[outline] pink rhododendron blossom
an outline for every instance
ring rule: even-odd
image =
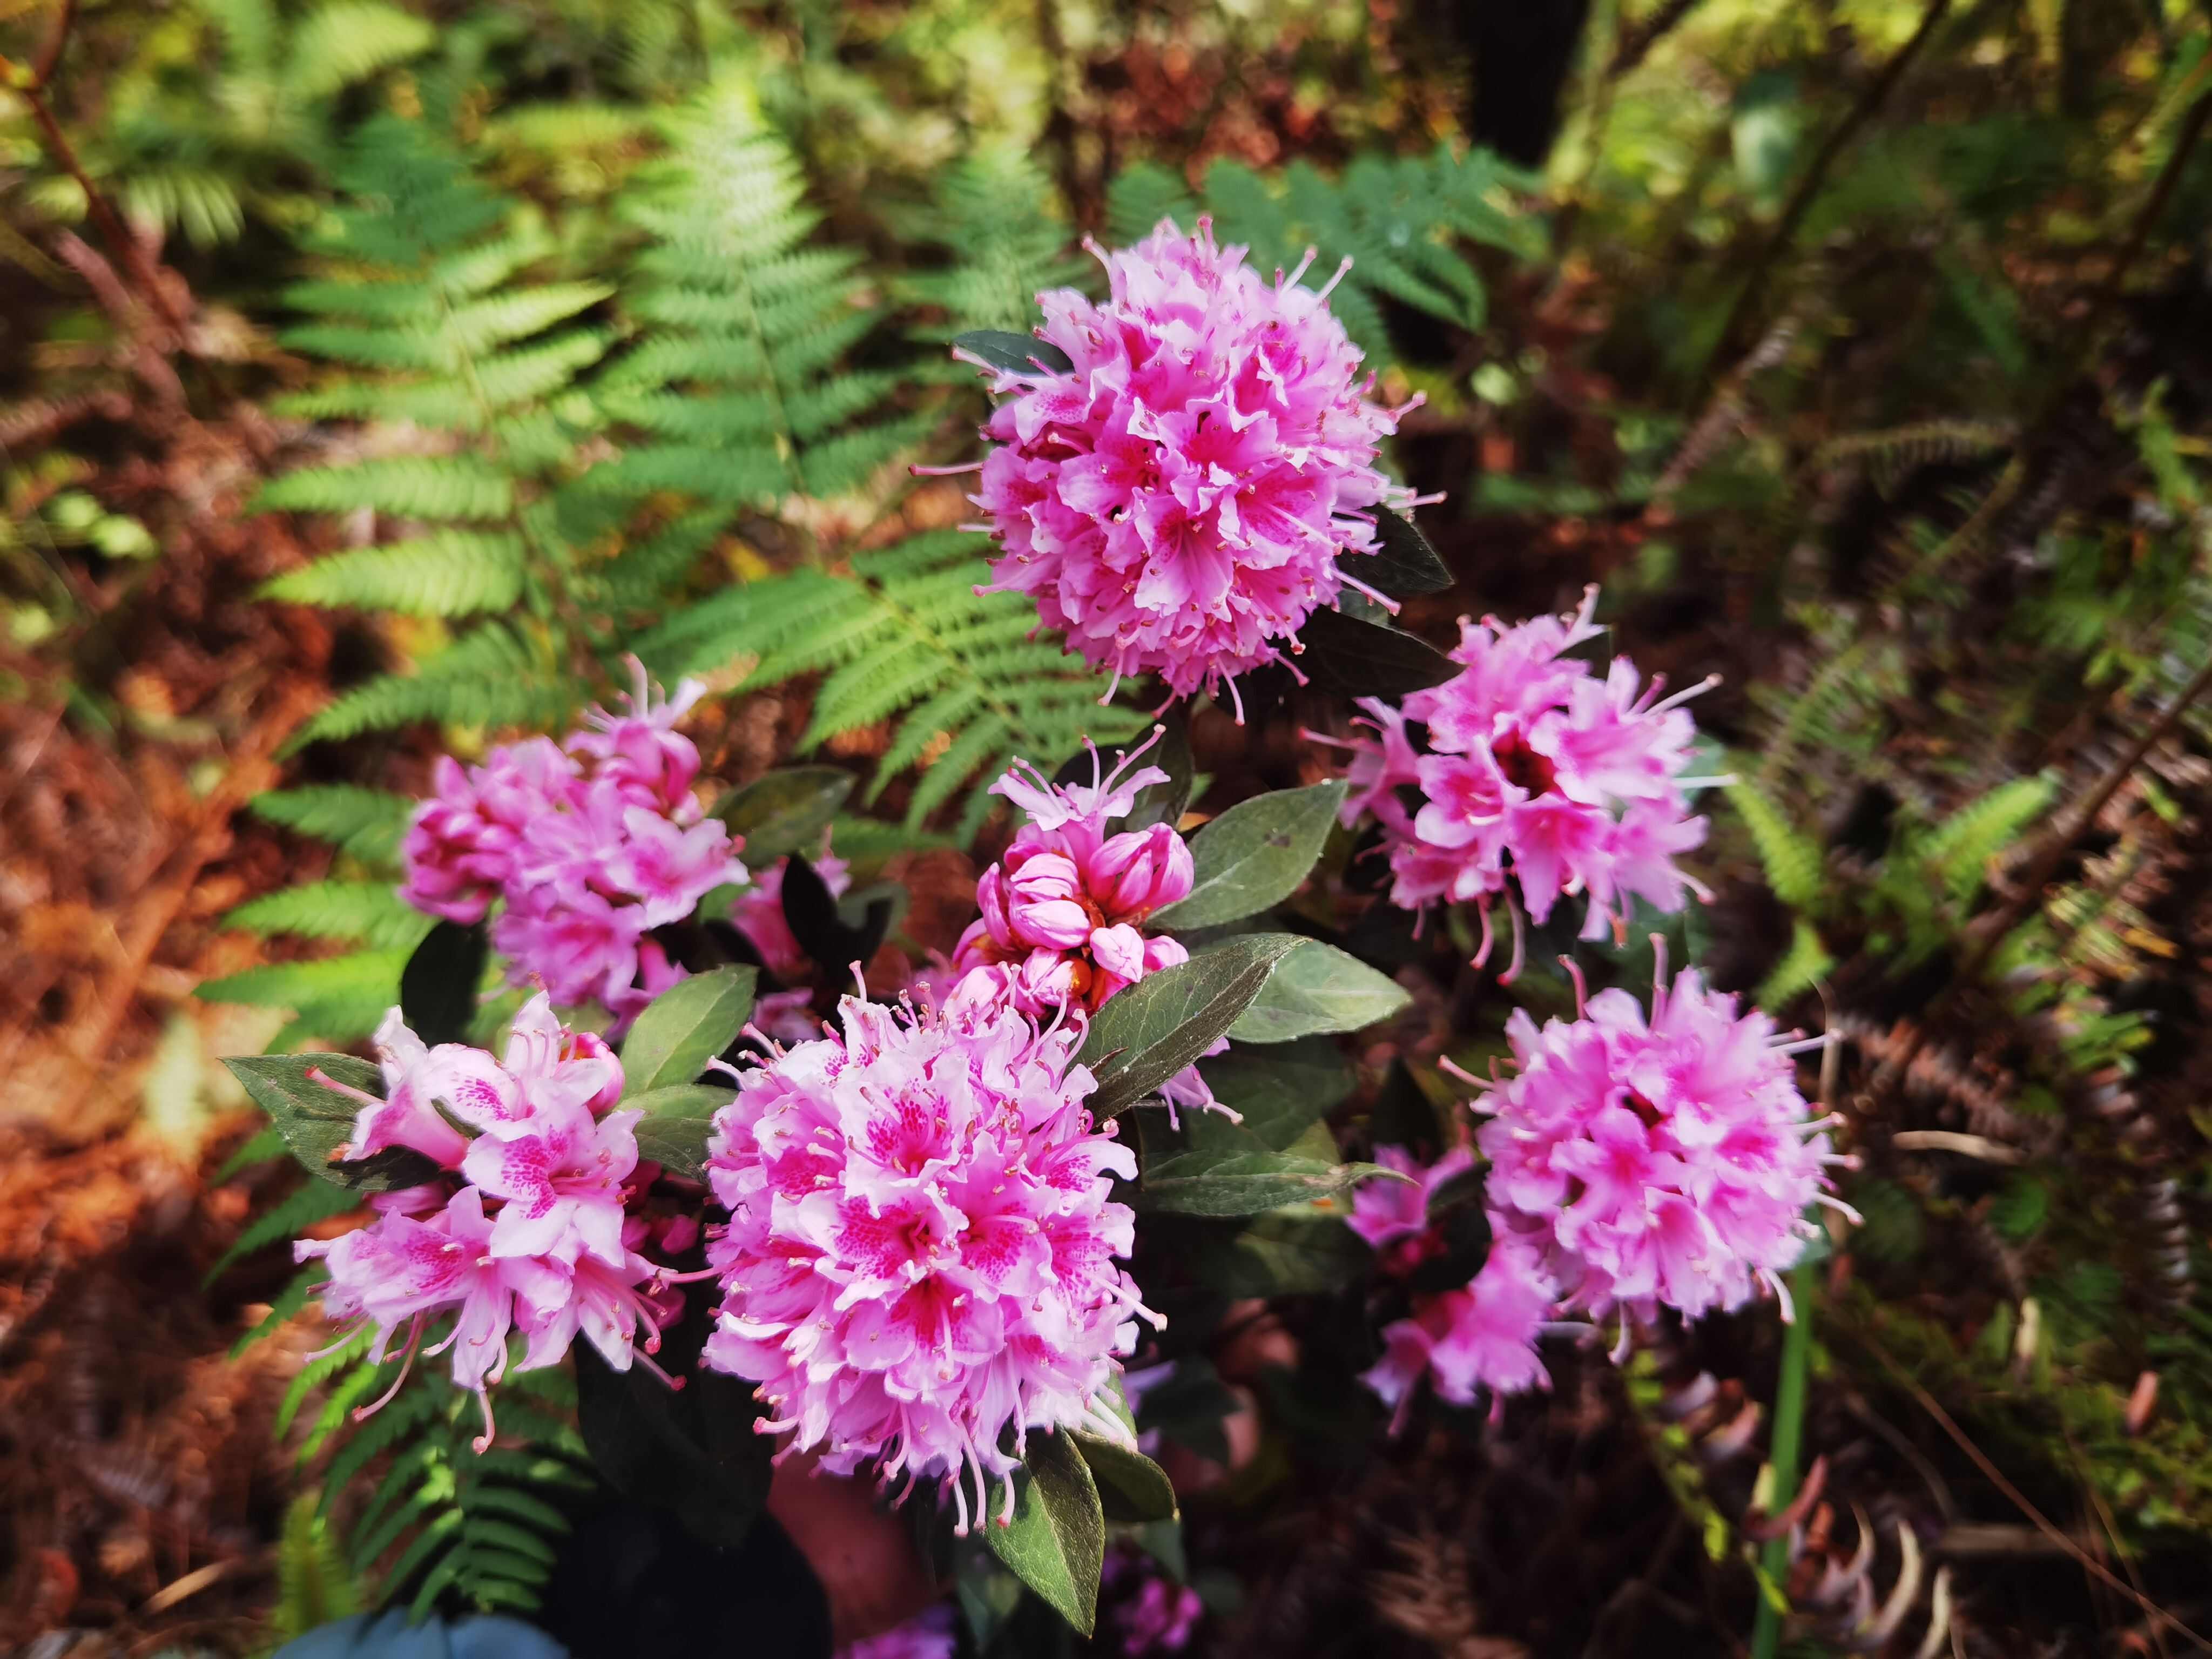
[[[1797,1261],[1813,1227],[1805,1212],[1815,1202],[1843,1207],[1827,1195],[1831,1118],[1812,1119],[1796,1083],[1792,1052],[1820,1043],[1778,1041],[1772,1021],[1756,1010],[1739,1014],[1735,997],[1706,991],[1696,972],[1686,970],[1667,988],[1662,963],[1649,1015],[1630,994],[1615,988],[1589,998],[1578,1019],[1536,1024],[1517,1010],[1506,1027],[1518,1073],[1490,1085],[1478,1109],[1490,1115],[1477,1140],[1492,1165],[1486,1193],[1499,1229],[1528,1245],[1574,1308],[1644,1313],[1662,1304],[1692,1317],[1741,1304],[1763,1283],[1788,1302],[1779,1276]]]
[[[725,1297],[704,1362],[756,1382],[790,1449],[820,1449],[825,1468],[844,1474],[872,1460],[883,1478],[935,1476],[954,1492],[962,1528],[987,1511],[988,1483],[1011,1474],[1030,1433],[1075,1425],[1127,1440],[1103,1394],[1136,1337],[1132,1315],[1146,1313],[1115,1259],[1131,1249],[1133,1212],[1109,1199],[1114,1176],[1133,1177],[1135,1159],[1084,1107],[1095,1079],[1071,1059],[1080,1036],[1065,1022],[1042,1030],[1003,1000],[957,989],[944,1008],[896,1009],[847,998],[840,1006],[841,1033],[794,1046],[739,1073],[738,1097],[716,1114],[706,1169],[713,1192],[732,1219],[709,1232],[708,1261],[720,1273]]]
[[[705,817],[690,791],[700,765],[696,748],[672,726],[702,692],[696,682],[684,681],[665,702],[653,697],[641,666],[624,713],[590,712],[586,725],[559,744],[542,737],[495,748],[475,768],[441,757],[433,776],[436,793],[418,808],[404,843],[404,899],[426,913],[463,922],[479,921],[501,900],[492,941],[508,960],[511,983],[541,987],[563,1005],[596,1000],[611,1010],[619,1031],[653,994],[683,975],[647,933],[689,915],[709,890],[746,878],[726,826]]]
[[[1683,789],[1696,729],[1681,703],[1712,682],[1659,702],[1657,678],[1644,689],[1631,663],[1616,657],[1602,677],[1564,653],[1601,633],[1590,621],[1598,594],[1593,586],[1571,617],[1540,617],[1515,626],[1462,620],[1461,645],[1449,654],[1464,667],[1451,681],[1411,695],[1397,708],[1372,697],[1358,702],[1375,736],[1336,742],[1353,750],[1344,823],[1371,812],[1382,825],[1393,875],[1392,901],[1417,910],[1439,902],[1471,902],[1481,908],[1484,933],[1477,965],[1488,959],[1492,902],[1506,895],[1516,944],[1507,983],[1520,969],[1522,910],[1540,925],[1563,896],[1588,894],[1584,939],[1625,928],[1631,896],[1640,896],[1664,913],[1681,908],[1686,890],[1711,896],[1673,861],[1703,842],[1706,820],[1690,815]],[[1408,726],[1425,727],[1425,747]]]
[[[750,940],[768,969],[780,979],[789,980],[798,977],[807,966],[805,952],[791,932],[782,909],[782,881],[789,860],[781,858],[765,870],[752,873],[751,884],[732,907],[731,921]],[[831,896],[841,896],[849,889],[851,878],[847,862],[826,852],[811,864]]]
[[[1534,1343],[1549,1321],[1558,1297],[1531,1249],[1509,1237],[1497,1237],[1482,1267],[1466,1287],[1425,1298],[1413,1318],[1396,1322],[1383,1330],[1384,1356],[1362,1378],[1401,1420],[1423,1376],[1431,1377],[1439,1395],[1455,1404],[1471,1405],[1483,1388],[1498,1397],[1549,1384]]]
[[[837,1649],[832,1659],[952,1659],[958,1648],[952,1632],[951,1607],[939,1604],[883,1634],[851,1642]]]
[[[1411,1179],[1405,1181],[1375,1179],[1364,1182],[1355,1191],[1346,1224],[1399,1272],[1407,1271],[1428,1254],[1419,1248],[1421,1242],[1430,1238],[1428,1207],[1437,1192],[1474,1167],[1473,1153],[1466,1147],[1453,1147],[1434,1164],[1425,1167],[1408,1151],[1394,1146],[1376,1148],[1375,1162]]]
[[[648,1354],[659,1347],[659,1328],[675,1310],[658,1298],[666,1271],[639,1253],[650,1231],[644,1219],[625,1213],[641,1175],[632,1128],[639,1113],[614,1109],[623,1087],[620,1063],[601,1038],[561,1026],[543,993],[520,1010],[502,1059],[459,1043],[426,1048],[394,1009],[376,1034],[386,1095],[382,1100],[308,1073],[358,1104],[348,1157],[401,1148],[424,1155],[441,1172],[434,1180],[374,1196],[370,1224],[331,1241],[297,1243],[298,1260],[321,1260],[329,1275],[320,1291],[325,1316],[353,1333],[373,1328],[372,1358],[380,1361],[403,1327],[410,1363],[431,1322],[452,1316],[451,1333],[423,1352],[452,1351],[454,1382],[484,1398],[487,1446],[492,1431],[488,1390],[506,1371],[511,1330],[528,1338],[522,1369],[557,1363],[580,1332],[617,1370],[629,1368],[641,1326]]]
[[[1270,283],[1244,264],[1242,246],[1218,247],[1203,217],[1192,236],[1164,220],[1142,244],[1102,257],[1111,291],[1103,305],[1066,289],[1042,294],[1040,337],[1066,353],[1071,370],[999,370],[993,390],[1008,394],[983,429],[994,443],[975,496],[1002,549],[993,567],[994,587],[1032,597],[1042,621],[1092,664],[1119,676],[1157,672],[1182,696],[1298,652],[1297,632],[1315,609],[1335,605],[1341,585],[1360,586],[1339,557],[1377,550],[1371,508],[1413,500],[1376,468],[1377,447],[1401,416],[1370,400],[1373,380],[1326,301],[1339,276],[1316,291],[1301,285],[1305,265]]]
[[[1170,936],[1146,934],[1142,926],[1152,914],[1188,895],[1195,876],[1189,847],[1172,826],[1158,823],[1140,830],[1111,831],[1111,821],[1128,815],[1140,790],[1168,778],[1158,767],[1131,768],[1162,732],[1157,726],[1152,737],[1105,774],[1094,747],[1092,783],[1058,786],[1019,763],[992,787],[1029,817],[1000,860],[984,872],[976,886],[981,917],[963,933],[952,960],[955,976],[974,974],[1024,1014],[1043,1022],[1064,1008],[1079,1018],[1094,1012],[1115,994],[1154,972],[1188,961],[1188,951]],[[1163,1091],[1172,1108],[1213,1106],[1212,1094],[1194,1066],[1169,1082]]]

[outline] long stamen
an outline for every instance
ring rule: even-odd
[[[1587,1016],[1588,993],[1584,975],[1577,962],[1572,957],[1563,955],[1558,958],[1568,973],[1575,987],[1577,1002],[1577,1019]]]
[[[425,1316],[417,1315],[414,1322],[409,1341],[402,1356],[398,1373],[384,1393],[368,1406],[356,1408],[350,1413],[352,1421],[359,1425],[390,1402],[396,1395],[410,1373],[420,1342]]]
[[[480,1455],[489,1449],[495,1437],[495,1425],[488,1391],[480,1388],[476,1391],[481,1406],[484,1422],[484,1433],[471,1441],[472,1449]]]
[[[1512,956],[1507,969],[1500,975],[1498,982],[1502,987],[1509,987],[1517,979],[1524,963],[1525,939],[1523,916],[1518,904],[1508,896],[1506,902],[1512,930]]]

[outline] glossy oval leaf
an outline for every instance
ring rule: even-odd
[[[1089,1104],[1100,1117],[1111,1115],[1153,1091],[1204,1054],[1259,997],[1275,966],[1309,941],[1297,935],[1268,933],[1238,936],[1207,947],[1187,962],[1149,976],[1109,1000],[1093,1018],[1079,1058],[1097,1077],[1098,1087]]]
[[[623,1108],[640,1109],[646,1115],[636,1123],[635,1133],[641,1158],[656,1161],[670,1172],[694,1180],[702,1178],[708,1139],[714,1114],[735,1098],[733,1089],[686,1082],[624,1097]]]
[[[1140,1207],[1148,1211],[1218,1218],[1252,1216],[1303,1201],[1330,1197],[1367,1178],[1395,1173],[1370,1164],[1338,1164],[1289,1152],[1189,1152],[1162,1160],[1145,1173],[1139,1197]]]
[[[1176,1518],[1180,1513],[1173,1485],[1162,1468],[1133,1447],[1094,1434],[1069,1431],[1076,1449],[1090,1470],[1099,1494],[1103,1516],[1109,1522],[1121,1524],[1138,1524]]]
[[[1393,598],[1401,599],[1443,591],[1453,585],[1454,578],[1437,552],[1410,518],[1379,505],[1373,508],[1379,550],[1366,559],[1355,556],[1348,567],[1353,576]]]
[[[1030,1435],[1014,1516],[1010,1525],[986,1524],[983,1528],[993,1553],[1032,1590],[1084,1637],[1092,1634],[1105,1538],[1104,1519],[1098,1488],[1070,1432]]]
[[[1417,635],[1332,610],[1316,610],[1300,628],[1304,649],[1296,661],[1315,688],[1344,696],[1400,696],[1449,679],[1461,671],[1458,665]]]
[[[1290,896],[1304,882],[1319,856],[1350,786],[1341,779],[1305,787],[1270,793],[1241,802],[1206,824],[1192,840],[1194,884],[1187,897],[1157,912],[1147,925],[1155,931],[1176,932],[1219,925],[1256,914]]]
[[[440,921],[415,948],[403,969],[399,981],[399,1006],[409,1025],[427,1046],[464,1042],[471,1025],[489,952],[488,932],[483,924],[465,925],[448,920]]]
[[[1279,1042],[1308,1034],[1355,1031],[1396,1014],[1411,1001],[1409,994],[1392,980],[1340,949],[1310,939],[1279,964],[1252,1002],[1228,1029],[1232,1040],[1257,1043]]]
[[[723,1053],[736,1041],[754,1006],[758,970],[750,966],[726,966],[683,979],[653,1000],[638,1015],[621,1048],[626,1103],[635,1104],[630,1097],[696,1081],[710,1060]]]
[[[400,1188],[434,1178],[438,1170],[431,1159],[402,1147],[390,1148],[362,1160],[344,1161],[337,1156],[350,1138],[361,1103],[319,1078],[382,1098],[385,1088],[377,1066],[353,1056],[331,1053],[231,1058],[223,1062],[270,1118],[293,1158],[312,1173],[335,1185],[368,1194]]]
[[[1039,365],[1056,374],[1073,372],[1073,362],[1060,348],[1031,336],[1000,330],[981,330],[964,332],[954,337],[952,346],[1000,369],[1018,374],[1034,374]]]
[[[713,814],[744,841],[740,856],[756,872],[777,858],[793,852],[814,853],[856,781],[853,775],[831,766],[781,768],[730,793],[715,806]]]

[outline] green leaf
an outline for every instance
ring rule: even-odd
[[[792,853],[818,854],[821,837],[855,784],[854,775],[829,766],[782,768],[726,794],[712,812],[743,839],[742,854],[749,866],[757,870],[774,859]]]
[[[1316,610],[1300,628],[1304,650],[1296,661],[1316,689],[1344,696],[1401,696],[1448,680],[1460,672],[1459,665],[1417,635],[1358,618],[1336,610]]]
[[[1207,947],[1185,963],[1152,975],[1109,1000],[1094,1018],[1079,1058],[1099,1080],[1090,1109],[1102,1117],[1112,1115],[1152,1091],[1194,1062],[1230,1028],[1259,995],[1279,961],[1309,942],[1297,935],[1268,933],[1239,936]]]
[[[1136,1524],[1176,1518],[1180,1513],[1173,1485],[1163,1468],[1133,1448],[1095,1434],[1070,1431],[1074,1446],[1094,1479],[1105,1520],[1119,1524]]]
[[[956,351],[963,350],[1000,369],[1018,374],[1035,374],[1038,365],[1057,374],[1073,372],[1073,362],[1058,347],[1033,337],[1000,330],[977,330],[957,335],[951,343]]]
[[[448,920],[440,921],[410,956],[399,978],[399,1005],[407,1023],[427,1046],[465,1042],[473,1016],[489,952],[488,932],[482,921],[470,926]]]
[[[1452,586],[1454,578],[1436,550],[1411,520],[1378,504],[1373,509],[1380,550],[1351,568],[1353,576],[1395,599],[1405,599],[1442,591]]]
[[[1218,1102],[1240,1116],[1236,1129],[1267,1150],[1283,1151],[1346,1097],[1355,1079],[1337,1045],[1316,1036],[1262,1048],[1244,1048],[1198,1063]],[[1210,1112],[1188,1118],[1193,1148],[1206,1143],[1213,1129],[1225,1121]]]
[[[1366,1245],[1335,1215],[1276,1212],[1257,1217],[1237,1233],[1229,1250],[1208,1250],[1196,1258],[1197,1273],[1218,1293],[1234,1298],[1328,1292],[1367,1272],[1370,1258]]]
[[[623,1106],[646,1113],[636,1125],[635,1133],[640,1158],[658,1162],[672,1173],[690,1179],[701,1179],[707,1139],[714,1114],[735,1098],[734,1090],[688,1082],[626,1097]]]
[[[708,1061],[722,1054],[737,1040],[754,1004],[758,969],[747,965],[724,967],[683,979],[656,998],[640,1012],[622,1047],[625,1099],[695,1082],[702,1074]]]
[[[1232,1039],[1255,1043],[1279,1042],[1304,1035],[1358,1030],[1395,1014],[1410,1003],[1410,995],[1395,981],[1344,951],[1318,941],[1309,941],[1281,963],[1255,1000],[1228,1030]]]
[[[1265,909],[1292,894],[1311,872],[1349,788],[1346,781],[1337,780],[1302,788],[1268,793],[1242,802],[1206,824],[1192,841],[1194,881],[1189,895],[1157,913],[1150,925],[1157,930],[1180,932],[1233,921]]]
[[[1294,1203],[1328,1197],[1369,1177],[1393,1173],[1370,1164],[1336,1164],[1290,1152],[1205,1151],[1188,1152],[1162,1159],[1143,1173],[1139,1206],[1146,1210],[1216,1218],[1240,1217],[1261,1213]]]
[[[1089,1467],[1067,1433],[1032,1435],[1013,1519],[1009,1526],[985,1525],[984,1530],[992,1551],[1036,1594],[1085,1637],[1093,1634],[1098,1582],[1103,1567],[1105,1533],[1101,1497]]]
[[[418,1184],[435,1177],[435,1165],[422,1154],[394,1146],[358,1161],[334,1161],[335,1155],[349,1140],[360,1102],[310,1075],[316,1073],[337,1084],[381,1097],[382,1077],[376,1065],[346,1054],[317,1054],[228,1059],[224,1063],[280,1131],[293,1158],[313,1174],[336,1185],[363,1192],[386,1191]]]

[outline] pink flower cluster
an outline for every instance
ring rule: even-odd
[[[1378,445],[1399,417],[1368,398],[1373,380],[1326,302],[1336,278],[1316,292],[1299,283],[1306,265],[1270,284],[1244,264],[1242,246],[1217,247],[1206,218],[1189,237],[1165,219],[1142,244],[1102,257],[1111,293],[1102,305],[1070,289],[1042,293],[1040,337],[1067,354],[1072,369],[999,371],[993,390],[1014,394],[994,410],[983,433],[998,445],[984,463],[976,496],[1003,550],[994,565],[994,587],[1033,597],[1043,625],[1065,633],[1069,648],[1116,676],[1158,672],[1180,696],[1298,651],[1297,631],[1315,608],[1334,606],[1345,575],[1338,556],[1376,551],[1371,507],[1412,500],[1375,466]]]
[[[708,1260],[721,1276],[725,1298],[703,1357],[709,1365],[757,1382],[791,1449],[820,1449],[824,1468],[842,1474],[873,1460],[882,1478],[938,1476],[955,1492],[961,1528],[987,1512],[989,1480],[1011,1475],[1030,1431],[1079,1425],[1126,1441],[1128,1434],[1101,1395],[1134,1341],[1138,1293],[1113,1261],[1131,1250],[1133,1212],[1109,1198],[1114,1177],[1133,1178],[1135,1160],[1084,1108],[1095,1079],[1071,1059],[1080,1034],[1064,1023],[1042,1031],[977,980],[956,989],[943,1008],[896,1009],[847,998],[841,1006],[842,1034],[799,1044],[741,1073],[737,1098],[716,1114],[707,1169],[713,1193],[732,1219],[709,1233]]]
[[[1658,702],[1659,679],[1645,690],[1629,660],[1617,656],[1602,678],[1565,653],[1602,632],[1590,622],[1598,592],[1592,586],[1577,614],[1504,626],[1492,618],[1462,623],[1462,644],[1449,654],[1464,670],[1443,684],[1410,695],[1398,708],[1374,698],[1359,702],[1377,737],[1353,740],[1345,824],[1371,811],[1383,827],[1398,905],[1416,909],[1440,901],[1476,902],[1483,916],[1482,963],[1491,946],[1489,904],[1512,882],[1530,919],[1541,925],[1561,895],[1589,895],[1583,939],[1626,927],[1628,897],[1641,896],[1664,912],[1680,908],[1686,888],[1709,897],[1673,860],[1704,841],[1705,819],[1689,815],[1682,787],[1696,728],[1680,704],[1712,682]],[[1504,982],[1516,975],[1521,962],[1520,908],[1510,900],[1516,951]],[[1416,743],[1410,723],[1425,727],[1425,745]]]
[[[1486,1195],[1500,1240],[1528,1250],[1569,1305],[1592,1311],[1647,1312],[1662,1303],[1690,1317],[1741,1304],[1761,1282],[1789,1304],[1779,1275],[1796,1261],[1813,1228],[1805,1213],[1814,1202],[1832,1204],[1826,1166],[1839,1163],[1824,1131],[1832,1119],[1809,1119],[1790,1054],[1824,1041],[1782,1042],[1763,1012],[1737,1013],[1734,997],[1709,992],[1692,969],[1665,988],[1663,962],[1654,985],[1650,1018],[1626,991],[1607,990],[1591,999],[1575,1022],[1549,1021],[1540,1029],[1521,1010],[1507,1024],[1518,1073],[1486,1087],[1479,1146],[1491,1164]]]
[[[1429,1225],[1428,1206],[1437,1192],[1474,1166],[1473,1153],[1464,1146],[1451,1148],[1433,1164],[1424,1167],[1413,1155],[1401,1146],[1377,1147],[1375,1162],[1409,1179],[1403,1181],[1372,1180],[1362,1183],[1353,1194],[1353,1208],[1346,1223],[1363,1238],[1390,1271],[1402,1274],[1433,1255],[1442,1245]]]
[[[466,768],[443,756],[434,772],[436,793],[420,805],[404,842],[404,899],[425,913],[463,922],[478,921],[501,899],[492,940],[509,961],[512,983],[541,986],[563,1006],[597,1000],[616,1016],[617,1031],[654,995],[684,975],[647,936],[650,929],[684,918],[712,888],[746,878],[725,825],[704,817],[690,791],[701,763],[695,745],[672,728],[704,690],[686,680],[666,702],[653,698],[640,665],[625,714],[592,710],[586,726],[559,744],[542,736],[495,748],[481,765]]]
[[[1091,785],[1054,786],[1036,771],[1023,777],[1019,764],[991,787],[1029,815],[1006,852],[978,880],[979,920],[969,926],[957,946],[951,970],[967,996],[1001,998],[1040,1023],[1066,1011],[1079,1022],[1121,990],[1163,969],[1188,961],[1188,951],[1171,936],[1145,934],[1141,926],[1152,914],[1188,895],[1195,876],[1188,845],[1170,824],[1111,834],[1109,824],[1132,811],[1139,792],[1168,777],[1158,767],[1128,769],[1161,735],[1157,726],[1152,737],[1103,776],[1095,747]],[[1166,1086],[1173,1106],[1211,1106],[1212,1093],[1194,1066]]]
[[[556,1364],[580,1332],[616,1370],[628,1370],[640,1326],[650,1354],[670,1310],[659,1302],[661,1270],[641,1254],[651,1229],[625,1205],[653,1169],[641,1170],[633,1130],[637,1111],[613,1109],[623,1088],[621,1065],[600,1039],[562,1027],[542,994],[520,1012],[503,1060],[459,1043],[427,1048],[392,1009],[375,1037],[387,1094],[382,1099],[329,1083],[360,1103],[346,1157],[359,1159],[396,1146],[421,1154],[443,1172],[436,1180],[376,1196],[373,1223],[330,1241],[296,1243],[297,1260],[320,1259],[330,1274],[319,1291],[325,1316],[354,1333],[373,1327],[372,1357],[380,1361],[403,1326],[410,1362],[431,1322],[452,1313],[453,1331],[428,1353],[452,1349],[453,1381],[484,1400],[487,1446],[493,1429],[487,1389],[505,1373],[511,1329],[528,1339],[521,1370]]]
[[[1552,1316],[1558,1297],[1529,1250],[1509,1238],[1495,1238],[1483,1266],[1466,1287],[1421,1298],[1412,1318],[1391,1324],[1383,1330],[1384,1357],[1362,1377],[1401,1421],[1423,1376],[1431,1376],[1440,1396],[1458,1405],[1471,1405],[1484,1388],[1498,1397],[1549,1384],[1534,1345]]]

